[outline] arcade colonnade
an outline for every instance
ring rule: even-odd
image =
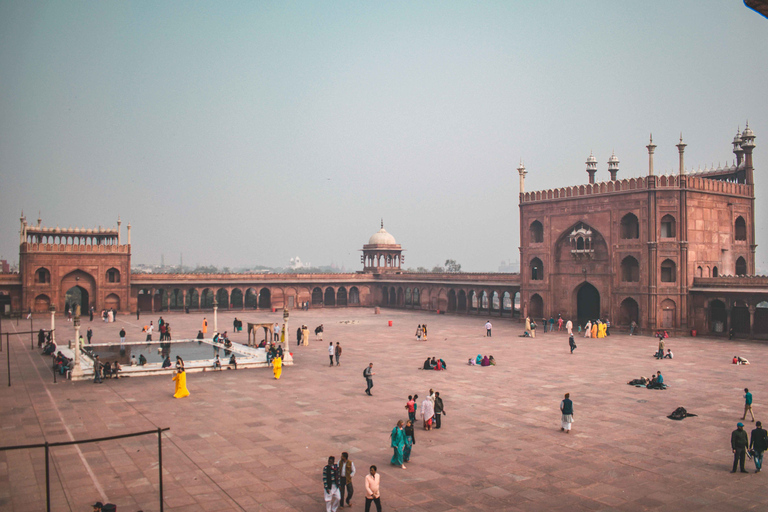
[[[383,307],[426,310],[453,313],[516,317],[520,317],[520,303],[519,286],[496,286],[464,284],[463,286],[453,286],[437,285],[426,283],[407,283],[392,282],[377,286],[377,304]]]

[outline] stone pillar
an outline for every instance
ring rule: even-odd
[[[520,164],[517,170],[519,174],[519,191],[520,195],[524,194],[524,184],[525,176],[527,173],[526,169],[522,160],[521,158]]]
[[[51,328],[50,326],[51,334],[51,339],[54,343],[55,341],[55,307],[56,306],[52,305],[48,307],[51,315]]]
[[[290,342],[289,344],[290,331],[288,323],[289,316],[289,312],[286,307],[283,312],[283,318],[284,322],[283,327],[285,332],[284,339],[284,345],[283,349],[284,353],[284,357],[285,359],[285,354],[289,353]]]
[[[77,378],[82,377],[82,370],[80,366],[80,316],[76,315],[73,320],[75,331],[75,344],[73,349],[74,355],[73,367],[71,372],[72,380],[77,380]]]
[[[214,295],[213,303],[214,319],[214,325],[213,330],[214,332],[218,332],[217,321],[217,316],[218,304],[217,297],[218,296]]]

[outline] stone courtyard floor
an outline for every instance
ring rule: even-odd
[[[269,369],[195,373],[187,379],[191,397],[174,400],[170,376],[108,380],[104,383],[53,381],[49,359],[30,349],[29,336],[10,336],[11,388],[7,388],[6,353],[0,353],[0,422],[3,446],[82,439],[170,427],[163,440],[165,511],[324,510],[321,470],[329,456],[348,451],[356,465],[354,509],[364,509],[364,475],[371,463],[379,467],[383,507],[399,511],[497,510],[517,511],[768,510],[767,474],[754,474],[754,464],[747,462],[750,474],[731,474],[730,434],[743,411],[743,387],[752,389],[757,419],[767,420],[768,344],[698,337],[667,340],[676,359],[659,361],[651,357],[658,343],[650,336],[613,335],[601,340],[577,338],[578,350],[570,356],[567,335],[555,333],[520,339],[521,325],[508,319],[493,319],[493,338],[483,336],[486,317],[383,310],[381,316],[362,308],[292,311],[289,325],[296,366],[285,368],[278,382]],[[52,511],[85,511],[96,500],[117,503],[119,512],[159,511],[156,435],[51,449]],[[0,510],[45,511],[45,473],[43,449],[0,452]],[[408,393],[425,397],[430,387],[441,392],[447,412],[441,431],[416,431],[416,445],[406,470],[390,466],[389,432],[398,420],[407,417],[404,407]],[[142,339],[139,326],[159,316],[120,316],[115,324],[83,321],[83,332],[92,324],[95,342],[116,341],[120,327],[126,327],[129,341]],[[177,338],[195,336],[204,314],[164,314]],[[219,315],[220,331],[231,327],[234,315],[248,323],[281,320],[281,313],[225,312]],[[628,386],[627,381],[660,369],[671,389],[659,392]],[[323,322],[326,341],[295,348],[295,328],[303,322],[312,329]],[[559,402],[568,391],[575,403],[575,421],[571,434],[560,433]],[[418,371],[426,356],[441,356],[448,364],[448,372]],[[328,368],[327,342],[342,342],[342,366]],[[465,365],[468,358],[478,354],[494,354],[499,366],[484,368]],[[365,396],[362,372],[368,362],[374,362],[374,397]],[[698,415],[679,422],[665,418],[679,405]],[[57,338],[73,337],[72,325],[57,317]],[[2,321],[2,332],[28,330],[29,322]],[[414,332],[422,321],[429,325],[429,341],[415,341]],[[750,367],[729,364],[735,353],[749,358]],[[49,327],[49,319],[35,319],[34,328]],[[245,342],[246,332],[231,335],[235,342]]]

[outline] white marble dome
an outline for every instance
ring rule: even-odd
[[[395,238],[390,234],[382,227],[379,231],[371,236],[369,240],[369,245],[396,245]]]

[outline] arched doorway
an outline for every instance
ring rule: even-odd
[[[594,320],[600,318],[600,295],[598,291],[592,284],[586,282],[578,289],[576,298],[577,304],[577,317],[579,325],[585,325],[590,320]]]
[[[620,305],[620,312],[619,325],[630,327],[632,321],[639,323],[639,310],[638,303],[632,298],[625,298]]]
[[[263,288],[259,291],[258,306],[259,309],[271,309],[271,293],[269,288]]]
[[[675,328],[676,324],[676,305],[674,301],[670,299],[665,299],[661,304],[661,328],[666,329],[671,329]]]
[[[335,306],[336,304],[335,297],[335,293],[332,287],[328,287],[325,291],[324,300],[324,305],[327,306]]]
[[[80,305],[81,310],[80,315],[84,314],[88,309],[87,304],[90,304],[88,291],[84,288],[78,285],[76,285],[68,289],[65,295],[65,307],[68,305],[74,316],[76,310],[76,306]],[[105,307],[110,308],[110,306],[105,305]]]
[[[709,305],[709,330],[714,333],[721,334],[725,332],[727,321],[727,312],[725,303],[719,300],[712,300]]]
[[[448,295],[447,310],[450,312],[455,312],[457,307],[457,299],[455,290],[451,289],[450,291],[449,289]]]
[[[105,303],[104,304],[107,309],[113,309],[119,311],[120,309],[120,297],[116,294],[113,293],[108,295],[105,299]]]
[[[465,312],[467,309],[467,300],[466,293],[464,290],[460,290],[458,294],[457,301],[457,311]]]
[[[50,298],[44,294],[40,294],[35,298],[34,303],[33,311],[37,313],[47,313],[49,309],[50,305]],[[0,311],[1,314],[5,311]]]
[[[543,318],[544,312],[544,306],[542,297],[538,294],[534,294],[530,299],[529,303],[528,312],[528,316],[532,319],[538,319]],[[543,324],[542,327],[543,330]]]
[[[748,307],[746,303],[742,301],[735,301],[731,310],[731,327],[735,334],[746,335],[750,334],[750,316]]]

